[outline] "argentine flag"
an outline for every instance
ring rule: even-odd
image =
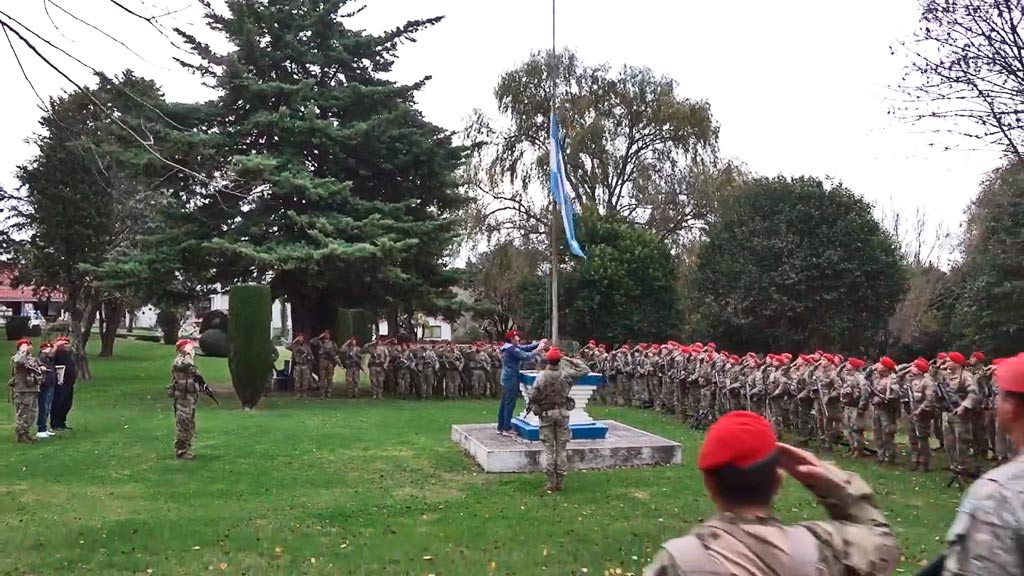
[[[566,239],[571,253],[578,257],[585,258],[582,250],[576,239],[573,223],[573,217],[576,212],[571,200],[572,194],[572,189],[565,176],[560,139],[560,129],[556,115],[552,113],[550,127],[550,180],[551,192],[556,202],[560,208],[560,212],[564,227]]]

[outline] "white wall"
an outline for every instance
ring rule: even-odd
[[[211,310],[229,310],[229,297],[226,292],[221,294],[215,294],[210,297],[210,304]],[[272,311],[271,326],[272,330],[281,329],[281,304],[279,298],[272,301]],[[290,316],[290,305],[286,305],[286,313]]]
[[[452,340],[452,327],[447,321],[442,318],[435,318],[429,317],[425,319],[431,326],[440,328],[440,334],[439,338],[431,338],[429,339]],[[391,336],[393,335],[389,328],[388,323],[385,319],[378,322],[378,335],[383,336]],[[416,335],[418,340],[425,338],[423,328],[418,326],[416,330]]]

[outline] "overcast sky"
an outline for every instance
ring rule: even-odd
[[[932,220],[956,228],[983,175],[999,163],[998,153],[973,149],[976,145],[901,122],[888,113],[898,95],[889,90],[898,80],[905,60],[890,54],[890,45],[913,34],[918,18],[918,0],[787,0],[769,3],[762,0],[558,0],[558,46],[574,48],[586,62],[643,65],[677,80],[682,96],[708,100],[721,127],[721,150],[762,175],[811,175],[838,179],[882,208],[895,207],[909,213],[924,206]],[[494,113],[492,90],[502,72],[525,60],[531,52],[551,47],[551,0],[370,0],[356,23],[375,32],[414,18],[444,15],[447,19],[402,49],[394,77],[405,82],[430,74],[433,78],[418,99],[429,120],[457,130],[474,107]],[[51,14],[65,35],[55,31],[38,0],[20,0],[4,7],[13,15],[96,68],[111,74],[129,67],[162,83],[169,99],[191,102],[211,95],[196,78],[182,71],[171,58],[182,54],[150,26],[114,9],[108,0],[62,0],[61,5],[111,33],[141,55],[144,60],[51,8]],[[4,40],[0,60],[5,85],[0,155],[0,185],[14,186],[13,169],[33,152],[23,140],[35,130],[40,113],[36,99]],[[168,26],[182,26],[204,36],[200,7],[192,0],[131,0],[128,5],[185,8],[166,19]],[[71,86],[14,40],[28,73],[44,98]],[[78,81],[89,81],[89,71],[57,54],[56,58]]]

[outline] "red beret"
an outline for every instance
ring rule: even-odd
[[[994,372],[995,381],[1001,391],[1020,393],[1024,393],[1024,352],[1014,357],[1005,359],[998,365]]]
[[[944,352],[940,352],[939,354],[938,352],[937,359],[940,360],[945,360],[948,358],[948,354]]]
[[[982,352],[978,351],[974,351],[971,355],[971,358],[983,362],[985,361],[986,357]]]
[[[929,364],[927,360],[923,358],[917,358],[913,363],[913,367],[919,372],[923,374],[928,372],[929,368]]]
[[[654,344],[651,346],[651,350],[656,351],[660,350],[661,348],[662,347],[658,344]]]
[[[698,467],[701,471],[708,472],[729,465],[745,468],[764,460],[776,451],[777,441],[770,422],[763,417],[751,412],[743,411],[734,411],[726,414],[720,418],[709,428],[698,454]]]
[[[885,368],[890,371],[894,371],[897,366],[895,362],[889,357],[885,356],[879,360],[879,365]]]
[[[592,346],[596,345],[596,341],[592,339],[590,340],[589,340],[588,344]]]
[[[788,353],[783,353],[782,355],[787,361],[792,359],[793,357],[793,355],[792,354],[787,352]]]
[[[952,352],[948,354],[948,359],[953,362],[963,367],[966,363],[966,359],[962,353],[956,352]]]
[[[192,343],[192,341],[188,339],[181,339],[176,342],[176,348],[180,350],[182,348],[187,345]]]
[[[597,347],[601,350],[604,351],[606,350],[606,346],[603,344],[602,344]]]
[[[22,338],[17,341],[16,346],[19,348],[24,345],[32,346],[32,342],[30,339],[26,338]]]
[[[703,350],[704,348],[703,344],[699,342],[696,342],[691,345],[691,349],[699,352]]]
[[[715,350],[716,348],[716,344],[712,342],[709,342],[706,347],[712,350]]]
[[[836,358],[831,354],[823,354],[823,359],[827,361],[829,363],[834,365],[838,362],[836,362]]]
[[[520,333],[516,330],[508,330],[505,335],[505,339],[509,340],[517,336],[520,336]]]
[[[42,342],[40,345],[40,349],[49,349],[53,347],[53,346],[54,345],[49,342]]]
[[[991,362],[992,366],[997,366],[999,365],[1003,362],[1009,358],[994,358]]]
[[[58,345],[62,343],[66,343],[69,344],[70,342],[70,338],[66,336],[61,336],[56,339],[55,342]]]
[[[646,350],[648,348],[648,344],[644,343],[641,343],[637,345],[637,349],[638,348],[642,350]]]
[[[691,348],[687,346],[680,346],[680,351],[684,353],[688,354],[691,352]]]
[[[846,363],[851,367],[858,370],[863,368],[867,364],[864,360],[857,358],[849,358]]]
[[[737,355],[731,355],[730,358],[729,358],[732,363],[738,363],[740,359]]]
[[[545,355],[546,360],[552,363],[560,361],[562,359],[562,355],[561,351],[557,348],[550,348]]]
[[[623,344],[621,348],[621,350],[625,350],[626,351],[630,350],[630,346],[627,344]]]

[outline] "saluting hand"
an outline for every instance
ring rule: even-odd
[[[813,491],[821,491],[836,487],[839,483],[838,479],[834,478],[815,455],[809,452],[784,443],[777,443],[778,450],[779,466],[791,477]]]

